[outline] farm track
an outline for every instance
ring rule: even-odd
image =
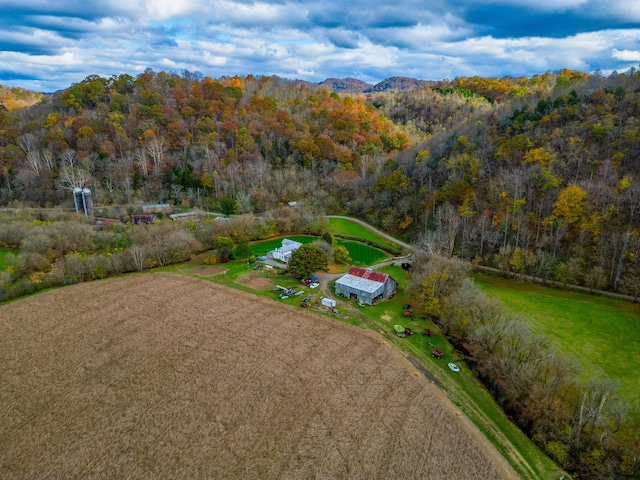
[[[8,387],[0,390],[0,478],[22,479],[41,478],[230,478],[292,479],[307,478],[401,478],[460,479],[517,478],[512,469],[471,423],[400,354],[370,331],[188,276],[171,274],[144,274],[67,287],[0,306],[0,382]]]
[[[415,252],[415,247],[399,240],[369,224],[361,220],[352,217],[331,215],[328,215],[324,218],[331,218],[342,219],[350,221],[357,223],[366,228],[372,231],[381,237],[403,247],[411,252]]]

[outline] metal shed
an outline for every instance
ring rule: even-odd
[[[371,271],[355,267],[351,267],[346,275],[337,280],[334,287],[336,294],[349,298],[356,298],[360,303],[372,305],[375,300],[379,298],[388,298],[394,294],[396,290],[397,284],[389,275]]]
[[[336,302],[335,300],[324,297],[321,300],[321,304],[324,306],[332,308],[335,308],[336,304]]]

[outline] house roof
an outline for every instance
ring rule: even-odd
[[[275,249],[279,252],[282,253],[292,252],[291,251],[295,250],[301,246],[302,246],[302,243],[293,240],[287,239],[286,238],[282,240],[282,245],[279,249]]]
[[[365,279],[359,276],[352,275],[348,273],[336,281],[336,283],[348,287],[364,292],[372,294],[379,290],[381,286],[381,282]]]
[[[361,268],[355,267],[353,266],[349,268],[348,274],[354,276],[379,283],[384,283],[387,281],[388,275],[383,273],[375,272]]]

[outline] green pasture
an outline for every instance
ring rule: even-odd
[[[360,242],[350,240],[336,239],[337,245],[343,246],[347,249],[352,260],[352,264],[361,267],[370,266],[385,260],[389,256],[383,251]],[[304,244],[309,243],[322,238],[313,236],[289,236],[285,237],[280,237],[267,240],[254,242],[250,244],[253,256],[265,255],[269,252],[282,245],[282,239],[287,238]]]
[[[349,252],[353,265],[361,267],[370,266],[381,262],[388,258],[388,256],[385,252],[381,250],[362,243],[350,240],[336,239],[337,245],[345,247]]]
[[[5,259],[8,253],[9,254],[17,254],[18,252],[14,250],[2,249],[0,249],[0,271],[4,270],[8,265]]]
[[[328,218],[328,229],[333,235],[338,236],[360,239],[385,250],[395,253],[399,253],[403,250],[400,246],[381,237],[372,231],[355,222],[346,219],[336,218]]]
[[[282,240],[285,238],[302,243],[303,244],[310,243],[320,238],[321,237],[309,236],[295,236],[286,236],[274,238],[268,240],[252,242],[250,246],[252,253],[255,256],[265,255],[269,252],[273,250],[282,246]]]
[[[640,419],[640,374],[640,305],[614,298],[517,282],[484,274],[475,274],[476,282],[488,296],[497,298],[511,311],[524,315],[535,333],[544,334],[552,341],[557,350],[577,361],[583,370],[583,378],[611,377],[618,380],[620,385],[618,396],[628,405],[630,414],[636,420]]]

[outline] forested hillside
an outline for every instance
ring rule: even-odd
[[[41,100],[43,95],[39,92],[35,92],[16,87],[12,88],[0,85],[0,109],[14,110],[15,109],[29,107],[37,103]]]
[[[125,74],[108,78],[92,76],[25,109],[0,109],[0,204],[72,207],[71,191],[75,186],[91,188],[97,206],[161,203],[217,209],[230,199],[236,213],[260,213],[293,200],[302,203],[313,213],[346,212],[372,222],[430,251],[460,256],[502,269],[639,295],[640,153],[640,73],[634,70],[606,77],[565,70],[526,78],[460,78],[429,83],[415,90],[352,94],[332,92],[323,87],[272,77],[237,77],[214,79],[185,71],[181,74],[147,71],[135,77]]]
[[[205,77],[197,73],[145,72],[137,76],[91,77],[49,96],[3,87],[0,110],[0,207],[12,207],[0,212],[0,255],[7,267],[0,272],[0,302],[43,289],[181,262],[205,251],[227,258],[252,240],[299,233],[318,235],[328,232],[321,215],[343,213],[362,218],[419,247],[412,274],[413,293],[459,349],[470,353],[476,370],[511,417],[548,454],[579,478],[638,478],[638,426],[625,420],[624,409],[607,402],[613,382],[579,384],[573,367],[477,293],[463,277],[469,264],[450,258],[455,256],[508,272],[640,296],[640,73],[634,70],[606,77],[566,70],[522,78],[459,78],[426,83],[397,77],[372,86],[354,79],[330,80],[320,85],[271,77]],[[190,210],[217,211],[231,217],[222,222],[207,214],[195,221],[134,224],[130,215],[143,212],[142,204],[171,204],[174,212]],[[89,188],[104,223],[73,213],[73,188]]]

